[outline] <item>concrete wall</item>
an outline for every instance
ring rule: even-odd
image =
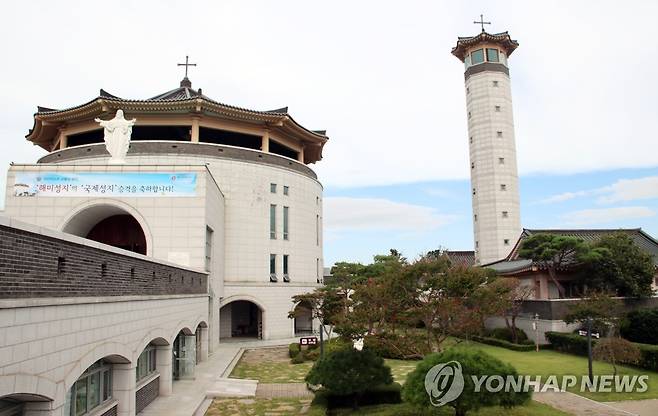
[[[465,80],[471,169],[471,185],[476,191],[472,198],[476,258],[480,265],[504,258],[510,251],[521,233],[519,192],[510,77],[501,70],[488,70],[467,76]],[[504,191],[499,187],[503,184],[507,187]],[[502,211],[507,211],[507,217],[503,217]],[[475,64],[471,69],[480,66]],[[500,158],[505,159],[502,164]]]

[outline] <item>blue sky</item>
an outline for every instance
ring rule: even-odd
[[[404,215],[405,211],[417,212],[405,206],[393,211],[401,215],[393,215],[386,218],[358,217],[352,222],[343,217],[335,224],[329,217],[325,232],[326,262],[353,261],[369,262],[373,254],[386,253],[391,247],[400,250],[408,257],[412,258],[424,252],[441,247],[458,250],[464,249],[469,250],[473,247],[470,188],[468,180],[422,182],[385,186],[349,188],[329,187],[325,188],[325,201],[343,197],[359,199],[364,198],[392,201],[431,209],[414,216],[422,220],[411,224]],[[626,169],[567,175],[521,175],[520,186],[523,228],[635,228],[640,227],[654,236],[658,236],[658,167],[646,169]],[[657,187],[643,192],[644,188],[634,189],[632,185],[641,182],[653,182]],[[630,180],[615,188],[609,187],[621,180]],[[392,229],[388,221],[401,224],[398,229]],[[343,228],[341,221],[348,224]]]
[[[199,65],[190,69],[191,84],[216,101],[261,111],[287,106],[294,119],[310,129],[326,129],[330,139],[323,151],[323,160],[313,166],[325,188],[325,263],[341,260],[369,261],[373,255],[395,247],[411,257],[439,246],[455,249],[472,249],[472,239],[467,128],[462,63],[449,53],[459,36],[473,36],[481,29],[472,23],[483,13],[490,32],[508,31],[521,45],[509,58],[519,173],[521,180],[522,222],[524,227],[640,227],[658,236],[658,101],[658,51],[655,40],[655,18],[658,14],[658,2],[598,0],[535,2],[519,0],[375,0],[316,2],[305,0],[236,0],[183,2],[171,0],[114,1],[110,7],[83,0],[64,0],[56,2],[9,2],[3,6],[4,23],[0,28],[4,53],[13,64],[0,65],[0,137],[5,147],[0,154],[0,170],[11,162],[30,163],[45,153],[24,140],[37,105],[62,109],[95,99],[100,88],[125,98],[148,98],[178,86],[185,55]],[[181,10],[195,23],[188,29],[171,29],[181,18]],[[0,201],[6,179],[0,174]]]

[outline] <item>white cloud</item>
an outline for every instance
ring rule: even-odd
[[[323,183],[330,186],[354,186],[469,178],[468,139],[462,64],[449,53],[459,36],[478,34],[479,28],[471,23],[483,10],[488,10],[494,23],[488,31],[507,31],[521,43],[510,60],[520,173],[567,173],[656,165],[658,120],[656,103],[658,54],[645,52],[641,44],[628,43],[629,39],[653,39],[658,1],[597,1],[559,2],[541,9],[542,18],[538,22],[536,2],[491,0],[470,2],[426,1],[352,1],[312,2],[301,0],[274,2],[264,0],[179,2],[161,1],[120,2],[122,6],[101,8],[94,2],[64,0],[57,2],[6,2],[0,37],[15,40],[3,44],[3,53],[17,62],[35,62],[33,46],[52,36],[66,48],[40,48],[38,62],[55,62],[44,76],[43,65],[4,65],[0,67],[0,112],[3,122],[1,136],[8,149],[0,155],[2,171],[10,161],[30,163],[40,154],[25,139],[36,104],[58,108],[82,104],[95,96],[100,88],[128,98],[145,98],[176,87],[182,75],[176,64],[187,54],[198,65],[189,74],[194,87],[220,102],[256,109],[271,109],[288,105],[293,118],[309,128],[327,129],[330,137],[322,161],[315,166]],[[195,31],[153,31],[155,26],[178,21],[181,8],[195,18]],[[97,24],[101,12],[103,21],[113,22],[111,58],[98,40],[107,35],[105,25]],[[575,42],[587,47],[561,47]],[[272,40],[284,40],[274,48]]]
[[[442,214],[432,207],[402,203],[380,198],[326,197],[324,201],[324,227],[330,231],[358,230],[399,231],[405,231],[420,232],[435,229],[451,222],[456,218],[454,216]]]
[[[636,179],[623,179],[616,182],[610,186],[605,188],[605,192],[609,194],[599,197],[599,201],[603,203],[609,203],[630,201],[639,200],[654,199],[658,198],[658,176],[654,176]]]
[[[638,206],[632,206],[630,207],[618,207],[594,209],[588,209],[571,212],[563,215],[562,218],[569,226],[585,226],[589,225],[610,223],[633,219],[650,217],[655,216],[656,213],[648,207]]]
[[[601,195],[596,202],[605,204],[609,203],[635,201],[635,200],[658,199],[658,176],[647,177],[634,179],[621,179],[608,186],[595,189],[564,193],[553,195],[538,202],[542,204],[558,203],[577,198],[597,195]]]

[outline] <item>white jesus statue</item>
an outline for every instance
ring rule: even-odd
[[[105,121],[98,118],[94,119],[104,128],[104,139],[107,151],[109,152],[111,157],[109,160],[109,164],[124,164],[129,145],[132,131],[132,127],[135,123],[137,119],[127,120],[124,117],[123,110],[119,109],[113,119]]]

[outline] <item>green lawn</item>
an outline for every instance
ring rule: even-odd
[[[546,376],[555,375],[561,380],[562,376],[572,374],[578,376],[587,374],[588,369],[587,358],[548,350],[521,352],[473,342],[459,344],[455,348],[477,348],[513,365],[520,374],[534,376],[540,375],[544,381]],[[623,366],[617,366],[618,374],[623,375],[649,375],[648,384],[649,388],[646,393],[580,393],[579,388],[571,388],[568,390],[597,401],[615,401],[630,400],[653,399],[658,398],[658,373],[636,368]],[[612,366],[606,363],[595,361],[593,365],[594,375],[613,374]]]

